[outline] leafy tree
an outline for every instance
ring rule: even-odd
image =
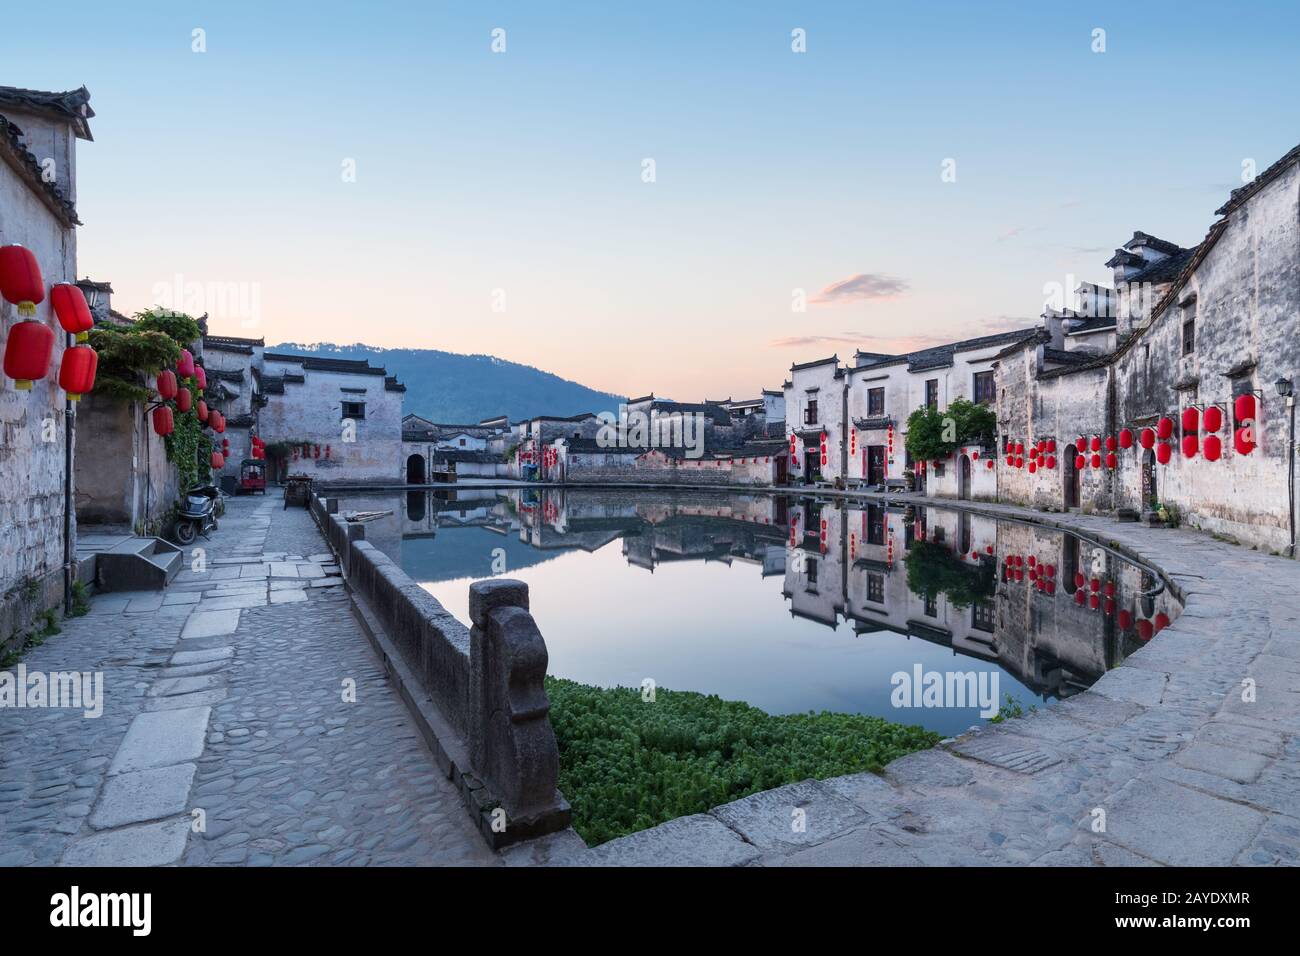
[[[914,410],[908,418],[905,446],[913,460],[938,460],[946,458],[960,447],[973,444],[988,446],[994,444],[996,429],[996,415],[988,406],[963,399],[956,399],[943,411],[927,406]]]

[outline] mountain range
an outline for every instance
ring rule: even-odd
[[[406,386],[404,410],[437,422],[470,423],[505,414],[513,421],[539,414],[563,416],[608,410],[616,412],[624,397],[599,391],[534,367],[482,354],[462,354],[430,349],[382,348],[363,344],[339,345],[332,343],[301,344],[289,342],[267,347],[268,351],[367,361],[373,366],[382,366]]]

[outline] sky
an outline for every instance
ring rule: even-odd
[[[93,140],[78,148],[79,273],[114,284],[114,307],[129,314],[156,304],[211,314],[213,332],[282,341],[351,343],[494,354],[619,394],[698,400],[778,388],[792,363],[862,350],[890,352],[1034,324],[1053,288],[1111,279],[1104,260],[1137,229],[1189,246],[1201,240],[1229,191],[1300,143],[1300,2],[1259,2],[1241,10],[1203,2],[1043,3],[599,3],[69,2],[59,5],[69,29],[55,29],[41,4],[9,5],[0,37],[0,86],[91,90]]]

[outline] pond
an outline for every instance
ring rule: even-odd
[[[755,705],[773,714],[823,710],[868,714],[953,735],[987,719],[1008,694],[1024,712],[1079,693],[1177,617],[1180,607],[1158,576],[1083,538],[1030,524],[994,519],[958,510],[810,496],[671,490],[486,489],[343,495],[339,511],[391,511],[366,523],[366,537],[463,622],[468,620],[468,584],[499,574],[529,583],[532,610],[550,653],[549,673],[589,684],[693,690]]]

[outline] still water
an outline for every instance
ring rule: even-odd
[[[928,675],[975,674],[966,685],[1010,696],[1026,710],[1078,694],[1176,617],[1180,606],[1153,574],[1071,534],[934,507],[919,508],[798,496],[672,491],[474,489],[343,496],[339,511],[392,511],[366,523],[366,536],[459,619],[466,622],[470,582],[500,574],[529,583],[532,611],[549,648],[549,673],[587,683],[692,690],[748,702],[770,713],[828,710],[874,715],[951,735],[980,722],[989,699],[925,699],[919,688],[904,697],[902,674],[924,685]]]

